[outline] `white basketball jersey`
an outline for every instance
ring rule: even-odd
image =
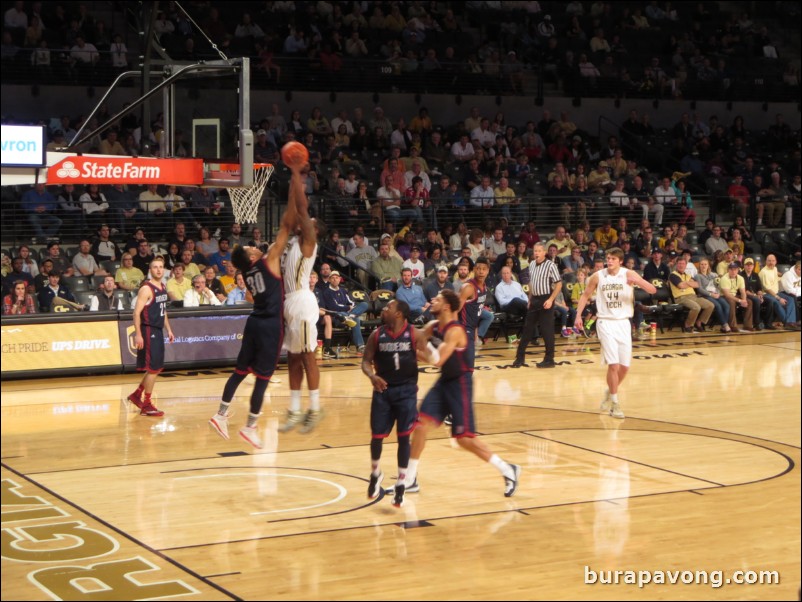
[[[289,248],[286,254],[283,269],[284,286],[285,294],[287,295],[300,290],[309,290],[310,282],[310,277],[317,253],[317,245],[315,245],[314,251],[310,257],[304,257],[303,253],[297,236],[289,244]]]
[[[598,284],[596,292],[596,298],[597,318],[620,320],[632,318],[634,311],[634,286],[627,284],[627,269],[621,267],[616,275],[611,275],[606,268],[598,272]]]

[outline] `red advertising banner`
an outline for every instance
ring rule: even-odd
[[[155,184],[178,185],[200,185],[203,181],[203,161],[199,159],[156,159],[152,158],[85,156],[71,156],[49,167],[47,173],[47,184],[72,184],[83,183],[106,184]]]

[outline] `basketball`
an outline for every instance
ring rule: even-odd
[[[283,162],[289,167],[300,167],[307,163],[309,159],[309,153],[304,145],[296,141],[292,141],[287,143],[282,147],[281,154]]]

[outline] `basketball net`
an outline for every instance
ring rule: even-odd
[[[256,164],[254,168],[253,185],[249,187],[226,187],[231,201],[235,222],[240,224],[257,222],[258,211],[260,202],[265,188],[274,171],[274,166],[270,164]]]

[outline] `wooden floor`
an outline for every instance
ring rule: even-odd
[[[2,600],[82,599],[289,600],[722,599],[797,599],[800,582],[800,334],[762,333],[751,335],[684,335],[674,332],[636,343],[634,364],[620,396],[627,419],[617,420],[596,413],[605,381],[596,340],[559,342],[557,370],[509,369],[513,349],[505,343],[485,345],[476,363],[475,394],[478,430],[499,455],[524,467],[517,496],[504,499],[502,477],[490,466],[458,449],[443,429],[427,446],[419,468],[420,494],[409,494],[404,508],[394,509],[386,497],[368,501],[370,387],[355,358],[323,363],[321,393],[328,416],[311,435],[276,433],[289,399],[286,369],[278,372],[282,382],[271,386],[261,425],[266,448],[256,453],[236,437],[225,442],[208,427],[227,376],[225,370],[165,374],[157,383],[157,403],[167,414],[160,420],[131,414],[120,400],[133,389],[137,376],[45,379],[2,383]],[[394,435],[386,442],[383,463],[387,486],[396,472]],[[231,431],[245,421],[250,386],[242,386]],[[436,377],[428,367],[420,380],[421,398]],[[622,571],[654,571],[647,586],[624,582],[648,575]],[[742,578],[780,581],[774,584],[735,584]],[[684,584],[683,580],[706,577],[708,583]],[[543,348],[532,348],[531,359],[537,360]]]

